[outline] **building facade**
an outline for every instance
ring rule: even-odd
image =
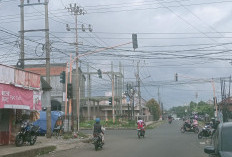
[[[40,75],[38,74],[8,66],[0,65],[0,104],[0,145],[2,145],[14,143],[15,139],[15,136],[18,131],[20,127],[20,121],[24,119],[23,115],[28,115],[28,118],[33,118],[33,114],[37,111],[41,110],[41,88]]]
[[[62,64],[51,64],[50,67],[50,86],[52,87],[51,92],[51,110],[54,111],[65,111],[65,84],[60,83],[60,73],[66,70],[66,64],[64,63],[60,63]],[[25,68],[26,70],[34,72],[40,74],[46,81],[46,68],[44,64],[42,65],[26,65]],[[86,81],[85,77],[82,73],[81,69],[79,67],[78,71],[79,77],[80,94],[80,98],[86,97],[85,96],[85,81]],[[76,88],[75,90],[76,84],[76,69],[73,69],[72,74],[73,95],[72,103],[75,107],[76,103]],[[47,107],[46,103],[44,103],[43,102],[42,107]]]

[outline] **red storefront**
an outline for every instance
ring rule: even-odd
[[[22,113],[32,113],[35,111],[41,110],[41,100],[40,79],[40,75],[31,72],[20,70],[10,66],[0,65],[0,145],[14,143],[15,135],[18,130],[17,129],[19,124],[18,121],[21,117]]]

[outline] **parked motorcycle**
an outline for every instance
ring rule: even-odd
[[[95,149],[97,152],[98,149],[103,147],[104,143],[102,142],[102,138],[100,134],[94,134],[93,141],[94,147],[95,145]]]
[[[193,132],[198,133],[199,131],[198,124],[190,124],[186,123],[181,127],[181,131],[182,133],[187,132]]]
[[[20,133],[19,131],[16,137],[15,143],[17,147],[18,147],[22,146],[25,142],[29,142],[31,144],[29,145],[34,145],[37,139],[37,135],[40,127],[39,126],[35,126],[32,124],[27,123],[29,122],[23,122],[20,129]]]
[[[143,128],[139,128],[138,130],[137,128],[137,133],[139,139],[142,135],[143,139],[145,136],[145,129]]]
[[[214,129],[211,129],[213,128],[209,125],[207,125],[199,132],[198,137],[198,139],[201,139],[203,137],[211,137],[214,131]]]

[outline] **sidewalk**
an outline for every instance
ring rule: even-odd
[[[56,151],[68,150],[69,149],[80,147],[90,140],[89,138],[85,139],[77,139],[79,138],[73,139],[64,139],[61,137],[57,138],[53,137],[51,139],[47,139],[47,138],[43,136],[39,136],[36,143],[32,146],[28,145],[24,145],[21,147],[17,147],[14,145],[12,145],[0,146],[0,157],[33,157],[40,154],[45,154],[51,152],[55,150]]]

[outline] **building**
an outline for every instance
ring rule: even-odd
[[[102,96],[98,97],[92,97],[89,99],[91,103],[90,108],[90,117],[87,117],[87,109],[88,107],[86,102],[85,105],[83,105],[81,110],[82,120],[91,120],[96,118],[97,117],[101,118],[103,120],[108,120],[113,118],[112,111],[113,109],[112,104],[109,103],[109,98],[110,100],[111,96]],[[120,103],[120,98],[115,97],[115,117],[118,117],[127,119],[131,119],[131,117],[133,113],[133,102],[127,102],[127,99],[123,97],[121,101],[123,103]],[[136,120],[138,116],[142,116],[143,117],[145,121],[153,120],[148,108],[146,106],[146,101],[143,99],[141,99],[141,103],[142,115],[139,115],[139,101],[138,96],[135,95],[134,102],[134,113]]]
[[[223,102],[222,100],[218,105],[219,105],[220,113],[222,113],[223,118],[223,122],[225,122],[232,121],[232,97],[228,97],[230,98],[226,98]]]
[[[42,94],[41,88],[40,75],[35,73],[23,70],[18,69],[10,66],[0,65],[0,104],[0,145],[2,145],[14,143],[15,139],[15,136],[18,131],[20,127],[20,122],[25,116],[23,115],[28,115],[28,119],[33,118],[33,114],[37,111],[41,110],[41,92]]]
[[[61,72],[65,71],[66,67],[66,63],[61,63],[57,64],[51,64],[50,67],[50,86],[52,87],[51,94],[51,110],[54,111],[65,111],[65,84],[60,83],[60,76]],[[38,64],[34,65],[26,65],[25,68],[26,70],[34,72],[40,74],[45,80],[46,78],[46,67],[43,63],[43,65],[39,65]],[[81,70],[79,67],[79,78],[80,94],[80,98],[86,97],[85,96],[85,83],[86,79],[84,75],[83,75]],[[73,102],[72,100],[74,107],[76,104],[76,88],[75,90],[76,84],[76,69],[73,69],[72,74],[73,95]],[[46,104],[42,104],[42,107],[47,107]]]

